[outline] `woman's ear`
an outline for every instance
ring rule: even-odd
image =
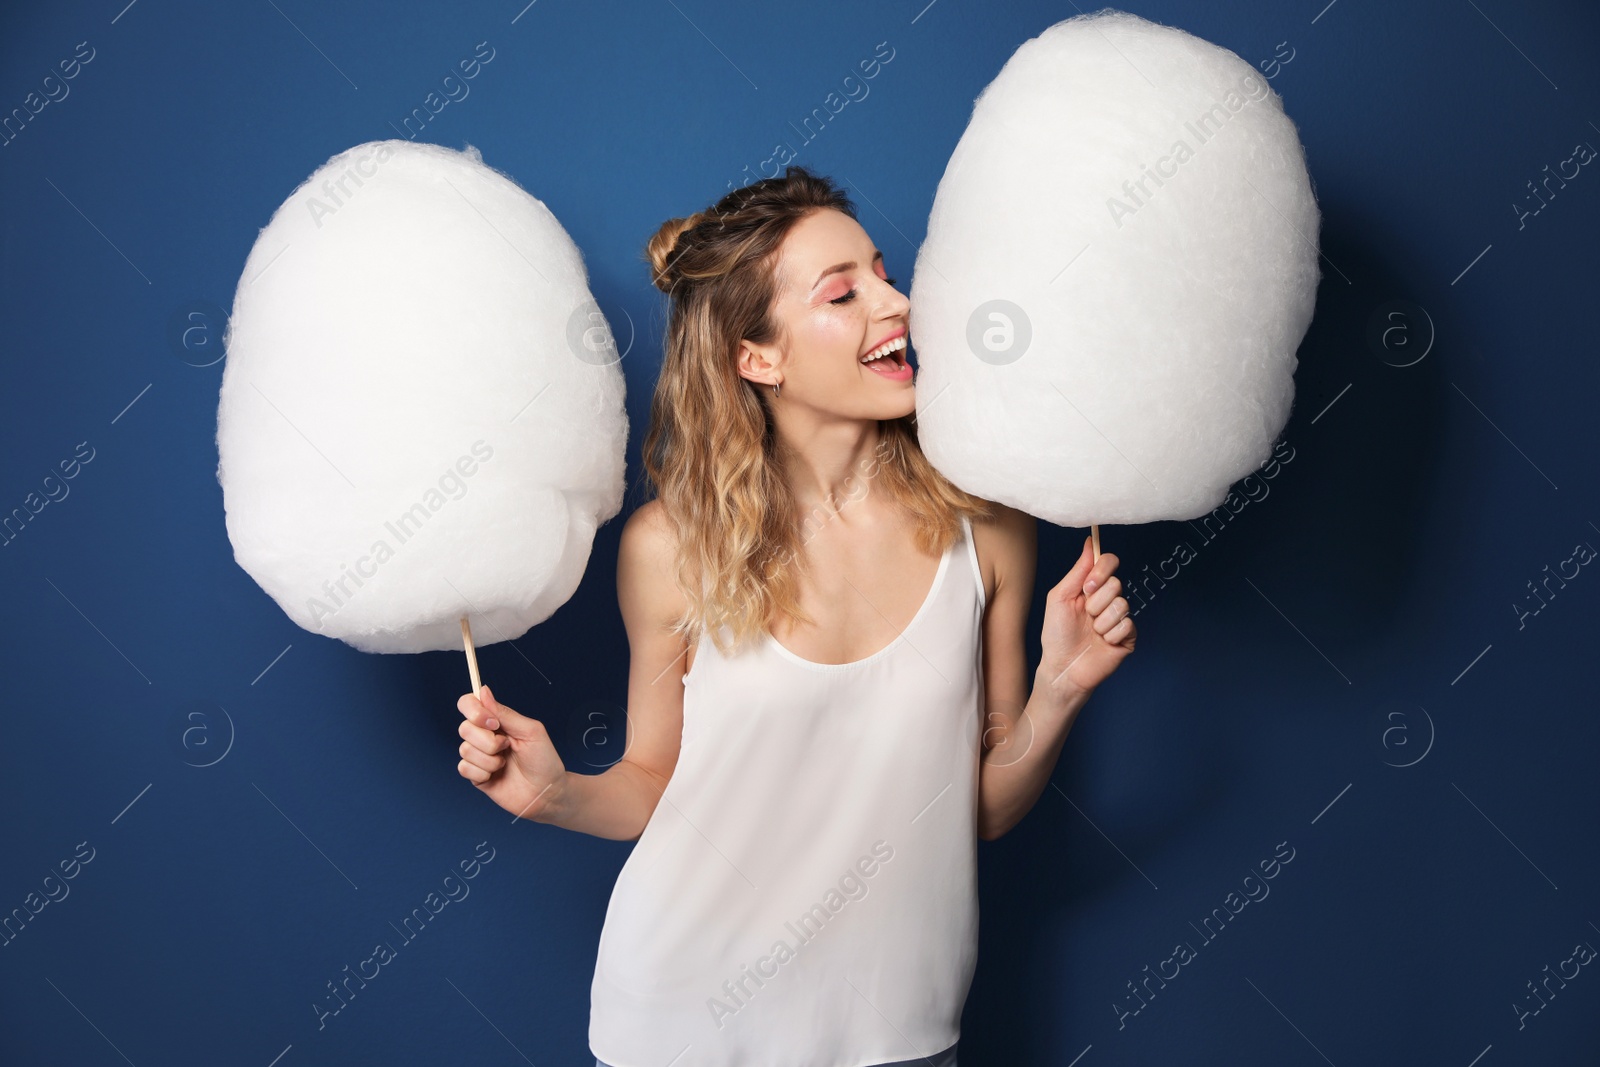
[[[772,385],[781,380],[777,373],[781,360],[775,348],[765,345],[757,345],[747,341],[741,341],[736,364],[739,374],[748,380],[764,385]]]

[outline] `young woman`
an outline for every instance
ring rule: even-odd
[[[1093,561],[1088,538],[1075,565],[1048,594],[1041,637],[1042,659],[1029,682],[1024,639],[1035,575],[1035,520],[960,491],[932,468],[916,444],[914,386],[905,350],[909,308],[846,197],[831,181],[794,167],[728,194],[708,211],[665,223],[647,247],[656,284],[672,297],[664,354],[643,456],[655,497],[630,515],[621,535],[617,588],[630,645],[627,748],[620,760],[598,776],[566,772],[541,723],[500,704],[488,689],[463,696],[459,772],[510,813],[611,839],[638,839],[610,898],[593,981],[590,1044],[599,1067],[951,1065],[977,952],[976,840],[1002,836],[1041,796],[1078,709],[1134,648],[1136,634],[1110,552]]]

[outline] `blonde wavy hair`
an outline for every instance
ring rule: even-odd
[[[803,526],[828,513],[800,517],[785,472],[785,459],[771,414],[769,393],[737,373],[736,359],[742,339],[761,345],[781,340],[780,325],[771,312],[776,292],[775,268],[782,242],[795,224],[816,210],[837,210],[856,220],[854,204],[831,180],[791,164],[782,177],[761,180],[728,193],[707,210],[665,222],[645,248],[655,285],[670,297],[663,358],[642,450],[646,478],[677,532],[679,548],[676,581],[689,606],[673,629],[692,643],[708,630],[721,652],[762,633],[781,616],[801,624],[813,621],[799,606],[799,573],[805,568]],[[958,489],[933,467],[918,446],[914,414],[879,422],[879,445],[862,473],[882,487],[913,521],[918,545],[927,554],[941,554],[959,534],[961,517],[989,518],[994,510],[987,501]]]

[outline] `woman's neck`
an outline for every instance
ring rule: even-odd
[[[815,424],[800,432],[779,433],[785,457],[785,470],[798,512],[804,515],[819,510],[830,514],[838,511],[847,503],[860,500],[881,463],[878,453],[881,436],[877,420],[833,420],[823,424]]]

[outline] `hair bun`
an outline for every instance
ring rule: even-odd
[[[662,225],[648,243],[646,251],[652,267],[652,280],[656,287],[670,294],[679,278],[672,268],[678,243],[682,235],[698,224],[704,216],[704,212],[697,212],[689,216],[672,219]]]

